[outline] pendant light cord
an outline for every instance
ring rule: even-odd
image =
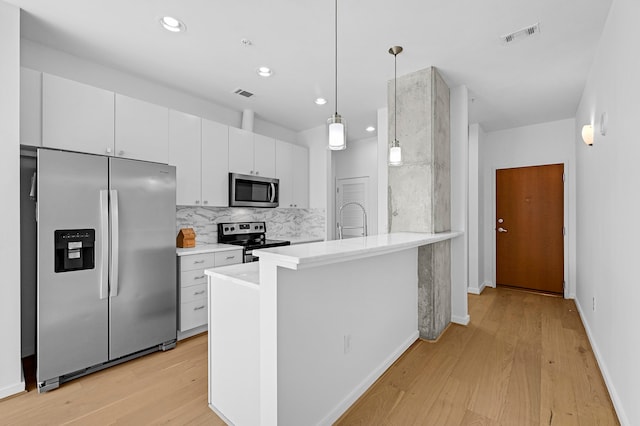
[[[397,54],[398,53],[394,54],[394,146],[397,140]]]
[[[337,64],[338,58],[338,2],[339,1],[335,0],[335,115],[337,115],[338,105],[338,62]]]

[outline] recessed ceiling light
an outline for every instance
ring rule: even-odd
[[[375,127],[371,126],[368,126],[365,130],[368,132],[374,132],[376,130]]]
[[[264,77],[268,77],[272,75],[273,73],[273,72],[270,68],[262,66],[258,68],[257,73],[260,76]]]
[[[173,17],[169,16],[165,16],[160,19],[161,25],[167,30],[173,32],[181,32],[186,30],[185,24],[181,21]]]
[[[325,105],[327,102],[328,101],[324,98],[318,97],[314,102],[318,105]]]

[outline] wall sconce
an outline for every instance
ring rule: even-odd
[[[582,138],[585,144],[589,146],[592,146],[594,141],[594,130],[592,124],[587,124],[589,125],[584,125],[582,129]]]

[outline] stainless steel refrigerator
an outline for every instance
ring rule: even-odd
[[[37,156],[37,234],[38,238],[37,301],[37,379],[39,392],[57,388],[63,382],[153,351],[175,348],[176,335],[175,186],[175,170],[173,166],[92,155],[40,149]]]

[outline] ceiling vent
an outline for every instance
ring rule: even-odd
[[[238,88],[233,91],[233,93],[247,98],[254,96],[254,94],[248,91]]]
[[[504,44],[509,44],[514,42],[520,39],[523,39],[534,35],[540,33],[540,29],[539,22],[531,26],[526,27],[512,33],[501,36],[501,40],[502,40]]]

